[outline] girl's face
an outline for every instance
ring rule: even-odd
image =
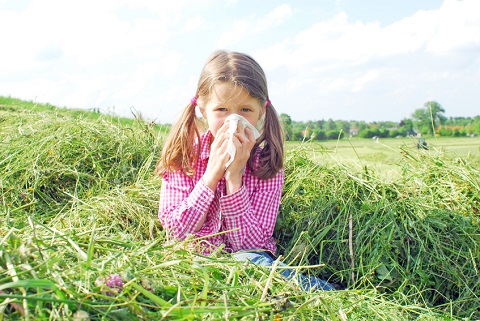
[[[231,114],[235,113],[240,115],[247,119],[252,125],[256,127],[258,121],[265,111],[265,107],[260,105],[260,102],[256,99],[252,97],[240,86],[236,86],[232,83],[227,82],[223,83],[219,83],[214,86],[208,102],[204,103],[200,100],[200,110],[203,116],[208,122],[209,129],[215,138],[218,129],[224,124],[226,118]]]

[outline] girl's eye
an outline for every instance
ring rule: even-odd
[[[227,109],[222,107],[216,109],[219,111],[227,111]]]
[[[251,110],[248,108],[242,108],[242,112],[248,112]]]

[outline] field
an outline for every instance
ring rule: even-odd
[[[187,250],[192,239],[169,244],[156,216],[161,180],[152,173],[162,146],[165,128],[138,119],[130,120],[0,97],[0,286],[0,320],[468,320],[480,320],[480,183],[479,138],[427,139],[429,150],[417,149],[413,138],[374,141],[357,139],[315,143],[287,143],[285,188],[275,233],[283,260],[304,273],[316,275],[335,283],[342,290],[303,292],[295,283],[284,280],[273,270],[235,261],[226,253],[219,251],[208,257],[196,255]]]
[[[356,138],[347,138],[337,141],[308,142],[307,144],[300,142],[286,142],[286,149],[294,149],[302,145],[309,149],[312,157],[316,158],[320,162],[331,161],[344,163],[355,168],[366,166],[375,170],[380,175],[386,179],[397,177],[403,157],[402,149],[415,149],[419,139],[412,137],[396,138],[388,138],[376,140]],[[428,150],[443,152],[451,157],[467,158],[475,162],[480,162],[480,137],[443,138],[432,138],[426,138]]]

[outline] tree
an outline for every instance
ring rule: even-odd
[[[372,138],[376,136],[378,137],[380,134],[380,132],[378,128],[374,129],[372,128],[368,128],[359,132],[359,137],[364,138]]]
[[[318,120],[316,121],[316,125],[318,129],[323,129],[326,122],[326,121],[322,119],[323,120]]]
[[[415,124],[420,131],[425,134],[429,133],[433,135],[435,134],[435,129],[443,123],[447,119],[444,115],[445,109],[437,102],[433,101],[429,101],[423,104],[423,108],[416,109],[412,115],[412,118]]]
[[[402,119],[399,125],[399,131],[404,132],[405,132],[406,135],[413,135],[414,133],[414,129],[413,131],[414,126],[413,121],[410,119]]]
[[[322,140],[326,139],[326,135],[324,130],[317,128],[313,130],[312,129],[312,134],[314,138],[312,139],[317,140]]]
[[[330,120],[329,118],[325,124],[323,129],[327,132],[332,130],[336,130],[337,129],[336,126],[335,122],[331,119]]]
[[[475,134],[480,135],[480,116],[475,116],[473,124],[475,129],[474,132]]]
[[[336,129],[328,131],[325,134],[327,139],[333,140],[334,139],[339,139],[343,138],[344,134],[344,132]]]
[[[348,121],[340,120],[336,120],[335,122],[337,131],[338,130],[342,130],[344,133],[349,134],[350,130],[350,123]]]
[[[429,110],[429,114],[433,124],[434,129],[435,128],[441,125],[445,122],[447,118],[444,116],[445,110],[438,102],[433,101],[429,101],[424,104],[424,107],[428,109]]]
[[[367,123],[364,121],[361,121],[357,122],[357,129],[360,131],[367,129],[369,127]]]

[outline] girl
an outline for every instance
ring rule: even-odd
[[[272,237],[284,182],[283,161],[283,134],[278,116],[269,98],[265,74],[259,64],[248,55],[236,52],[217,51],[210,56],[201,73],[196,94],[185,108],[178,121],[171,130],[156,168],[156,173],[162,176],[159,216],[160,221],[169,234],[176,239],[183,239],[190,235],[202,239],[196,245],[201,253],[207,254],[219,247],[233,253],[239,259],[248,259],[258,264],[269,265],[274,261],[275,241]],[[230,122],[225,119],[232,114],[238,114],[260,131],[260,137],[255,141],[253,130],[239,122],[233,135],[228,132]],[[209,129],[203,133],[203,126],[196,115],[197,105]],[[235,150],[233,161],[226,167],[230,159],[231,148]]]

